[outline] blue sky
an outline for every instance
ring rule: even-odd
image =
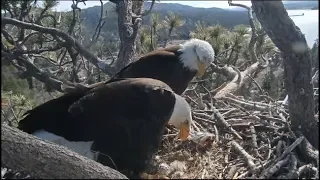
[[[177,1],[167,0],[165,1],[161,1],[164,3],[178,3],[195,7],[201,7],[208,8],[212,7],[227,8],[231,8],[228,6],[228,2],[227,0],[221,1]],[[56,7],[58,11],[72,10],[71,9],[71,7],[72,1],[59,1],[59,5]],[[88,0],[90,1],[86,1],[86,6],[82,3],[79,4],[79,7],[82,8],[86,8],[94,6],[100,5],[100,1]],[[234,1],[234,2],[242,4],[249,5],[251,4],[251,1]],[[106,3],[108,1],[103,1],[103,3]]]

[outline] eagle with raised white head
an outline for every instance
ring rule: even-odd
[[[83,85],[76,87],[70,87],[66,90],[70,93],[81,91],[86,91],[92,88],[109,82],[114,80],[118,78],[151,78],[159,80],[169,85],[176,94],[181,95],[186,89],[191,81],[195,76],[202,77],[204,74],[208,66],[214,61],[215,53],[212,46],[206,41],[197,39],[190,39],[181,44],[168,46],[164,48],[160,48],[140,57],[139,59],[131,63],[125,67],[109,80],[92,84],[87,86]]]
[[[214,61],[215,53],[212,46],[206,41],[197,39],[190,39],[179,45],[172,45],[164,48],[160,48],[140,57],[137,61],[132,62],[115,75],[112,79],[121,78],[134,78],[143,77],[157,79],[167,84],[172,88],[174,92],[180,95],[185,91],[190,82],[195,76],[202,77],[204,74],[208,66]],[[94,84],[90,86],[95,86]]]

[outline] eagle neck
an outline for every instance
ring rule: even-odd
[[[182,63],[183,67],[187,69],[192,71],[196,71],[198,70],[198,66],[196,62],[196,61],[198,58],[195,53],[193,49],[193,47],[185,47],[181,45],[180,46],[178,51],[179,53],[178,58],[179,56],[179,61]]]

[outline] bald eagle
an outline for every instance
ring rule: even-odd
[[[206,41],[201,40],[197,39],[190,39],[182,44],[169,46],[165,48],[160,48],[145,55],[141,57],[137,60],[131,63],[118,72],[115,76],[111,78],[111,81],[118,78],[138,78],[143,77],[157,79],[167,84],[172,88],[174,92],[180,95],[185,91],[188,86],[190,82],[195,76],[202,77],[204,74],[207,68],[214,60],[215,53],[211,45]],[[86,86],[80,86],[83,88],[75,88],[75,91],[86,90],[87,90],[105,83],[108,83],[109,81],[100,82]],[[70,90],[74,92],[74,89]]]
[[[136,61],[131,63],[115,75],[112,79],[121,78],[133,78],[144,77],[156,79],[163,81],[171,87],[175,93],[179,94],[179,95],[183,93],[192,79],[196,76],[201,77],[203,76],[207,67],[214,61],[214,57],[215,53],[211,45],[206,41],[201,40],[197,39],[190,39],[182,44],[178,45],[169,46],[165,48],[161,48],[151,52],[143,56]]]
[[[171,124],[180,129],[179,136],[180,140],[186,140],[189,134],[192,119],[190,107],[184,98],[174,93],[168,85],[158,80],[147,78],[130,78],[126,79],[119,79],[92,89],[82,94],[67,94],[56,99],[51,100],[27,112],[25,118],[19,122],[18,128],[23,131],[36,136],[56,143],[65,146],[82,155],[97,161],[105,165],[123,172],[123,170],[129,170],[133,172],[133,176],[125,173],[129,177],[135,177],[145,169],[152,154],[156,152],[159,146],[166,123]],[[63,104],[59,103],[59,98],[64,98],[69,97],[69,103]],[[63,106],[59,112],[54,108]]]

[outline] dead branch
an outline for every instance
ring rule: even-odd
[[[236,103],[237,104],[241,105],[241,106],[250,110],[268,111],[270,107],[268,106],[263,106],[258,104],[254,104],[246,102],[236,99],[234,99],[230,97],[220,97],[224,100]]]
[[[227,93],[228,94],[231,93],[235,95],[240,94],[241,94],[245,85],[250,82],[251,78],[250,77],[251,74],[256,73],[260,71],[266,67],[261,65],[258,61],[247,68],[246,70],[239,73],[238,72],[238,76],[235,76],[233,80],[230,82],[223,88],[215,94],[214,98],[218,99],[221,98],[225,97]]]
[[[213,107],[214,118],[218,121],[216,122],[220,122],[217,124],[223,127],[220,128],[224,128],[230,130],[237,138],[242,139],[242,138],[232,127],[228,122],[226,122],[222,115]]]
[[[252,172],[255,172],[256,168],[255,163],[252,161],[256,159],[253,157],[245,151],[243,147],[240,146],[237,142],[233,141],[232,140],[231,144],[234,149],[237,150],[238,153],[245,159],[247,164],[248,164],[249,167]]]
[[[211,66],[210,66],[213,72],[224,75],[226,78],[227,76],[227,80],[231,80],[230,81],[234,79],[237,74],[237,72],[231,67],[226,65],[222,67],[219,66],[212,63]]]
[[[227,175],[228,180],[229,179],[234,179],[232,178],[236,175],[238,168],[237,166],[232,166],[229,171]]]
[[[292,158],[288,161],[291,161],[288,163],[290,163],[288,168],[289,172],[289,173],[284,176],[288,179],[298,179],[299,177],[298,173],[296,173],[297,171],[297,167],[298,161],[295,155],[293,154],[289,157]]]
[[[251,122],[250,125],[250,130],[252,137],[252,143],[254,150],[255,155],[256,157],[260,157],[258,150],[257,137],[256,133],[255,128]]]
[[[255,82],[254,83],[258,88],[261,94],[263,95],[264,93],[264,91],[261,87],[255,80],[255,79],[250,76],[252,75],[248,75],[248,77],[253,81],[251,82]]]
[[[279,166],[281,166],[280,167],[286,163],[289,159],[290,156],[288,156],[293,150],[296,147],[303,141],[304,137],[302,136],[301,136],[292,144],[288,147],[287,148],[277,159],[275,159],[268,169],[266,169],[261,173],[260,178],[267,178],[271,176],[276,172],[280,169],[276,167]],[[286,158],[284,161],[283,159],[286,157]]]
[[[33,136],[23,132],[17,129],[4,124],[1,124],[1,165],[8,168],[27,173],[35,178],[46,179],[66,179],[64,178],[73,179],[87,179],[91,178],[106,179],[127,179],[125,176],[115,170],[82,156],[66,148],[47,141],[43,141]]]
[[[262,179],[270,179],[271,176],[277,172],[278,172],[281,167],[287,164],[291,156],[289,155],[287,155],[285,159],[281,160],[280,160],[275,164],[271,167],[264,173],[258,178]]]
[[[14,19],[6,17],[1,17],[1,23],[3,26],[7,24],[9,24],[20,27],[25,29],[29,29],[43,33],[47,34],[51,34],[53,36],[57,36],[65,40],[68,45],[70,46],[74,46],[75,49],[83,56],[89,61],[104,72],[109,75],[113,75],[115,72],[115,70],[95,55],[85,48],[78,42],[72,37],[66,33],[60,30],[55,28],[45,27],[35,24],[24,22]]]

